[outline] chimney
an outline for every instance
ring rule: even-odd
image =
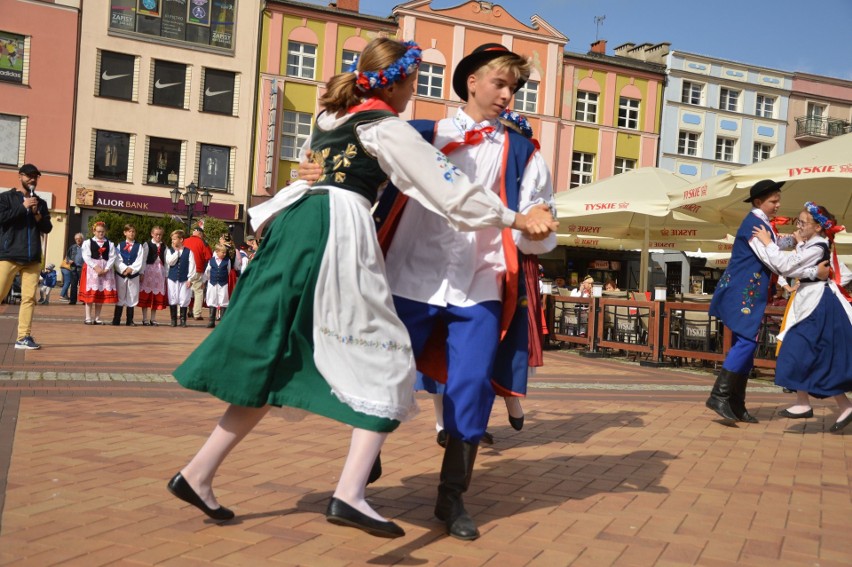
[[[595,53],[603,55],[606,53],[606,46],[607,40],[598,40],[591,44],[591,48],[590,53]]]
[[[344,10],[354,12],[359,12],[359,0],[337,0],[336,5],[337,9]]]

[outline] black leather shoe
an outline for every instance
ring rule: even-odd
[[[847,417],[842,420],[835,422],[830,428],[830,432],[834,433],[839,432],[845,428],[849,423],[852,423],[852,412]]]
[[[524,423],[524,416],[519,417],[521,418],[516,418],[509,415],[508,419],[510,424],[513,429],[517,431],[521,431],[523,427]]]
[[[326,513],[326,518],[328,522],[338,525],[360,529],[371,535],[378,537],[393,538],[401,537],[405,535],[404,530],[392,521],[382,521],[376,520],[366,515],[339,499],[331,497]]]
[[[170,481],[167,486],[169,492],[181,500],[196,507],[212,519],[219,520],[229,520],[235,517],[234,512],[222,506],[218,508],[213,509],[206,505],[179,472]]]
[[[382,468],[381,457],[381,453],[379,453],[376,458],[369,474],[367,481],[367,485],[371,484],[375,482],[381,477],[383,472]]]
[[[799,413],[793,413],[787,410],[788,409],[784,409],[778,412],[779,416],[792,419],[812,418],[814,414],[812,409]]]
[[[437,433],[437,444],[442,447],[446,447],[447,443],[447,439],[448,435],[446,431],[442,429],[442,430]]]
[[[493,435],[489,432],[487,430],[483,435],[481,439],[481,443],[492,445],[494,444],[494,439]]]

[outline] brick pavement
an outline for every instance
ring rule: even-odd
[[[266,418],[224,464],[216,481],[217,496],[239,516],[219,526],[167,494],[164,483],[198,448],[222,411],[223,404],[207,396],[181,389],[167,375],[209,331],[83,326],[81,306],[54,305],[37,309],[33,335],[45,345],[41,351],[14,351],[15,307],[0,306],[0,562],[4,565],[409,565],[821,565],[850,565],[852,548],[846,523],[852,509],[850,437],[825,433],[835,414],[830,401],[815,401],[815,419],[790,421],[773,416],[790,399],[768,383],[753,384],[749,407],[762,423],[734,428],[721,426],[702,405],[713,376],[706,372],[645,368],[621,361],[582,358],[569,351],[547,351],[545,368],[534,377],[523,432],[511,430],[499,405],[494,411],[491,429],[497,442],[481,449],[467,503],[484,535],[474,543],[448,539],[432,513],[441,450],[435,443],[431,403],[421,398],[421,414],[390,436],[383,454],[385,474],[368,492],[377,508],[407,529],[404,539],[384,540],[326,523],[322,513],[337,480],[349,437],[349,428],[325,419],[284,410]],[[84,349],[97,342],[106,359],[94,364]],[[143,347],[126,345],[145,340],[158,354],[147,361]]]

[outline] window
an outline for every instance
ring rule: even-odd
[[[314,45],[290,41],[288,45],[287,72],[287,76],[309,79],[314,79],[315,75],[316,59],[316,45]]]
[[[292,111],[284,111],[282,126],[281,155],[282,160],[298,161],[301,148],[307,140],[311,132],[312,114]]]
[[[187,68],[184,64],[155,60],[154,63],[152,104],[177,108],[185,108],[185,103]]]
[[[698,155],[698,150],[699,134],[697,133],[680,131],[682,132],[679,132],[677,153],[681,155],[696,156]]]
[[[811,102],[808,102],[807,107],[807,117],[813,119],[821,120],[826,113],[826,107],[823,105]]]
[[[23,117],[12,115],[0,114],[0,164],[17,166],[19,162],[19,156],[23,141],[21,138]]]
[[[636,160],[632,159],[622,158],[615,158],[615,174],[624,173],[636,169]]]
[[[694,105],[701,105],[703,96],[703,85],[687,81],[684,81],[682,87],[682,93],[681,102]]]
[[[95,135],[95,150],[92,177],[98,179],[128,181],[128,170],[131,138],[130,134],[103,130],[96,130]]]
[[[590,92],[578,91],[577,96],[577,100],[575,114],[575,120],[581,122],[586,122],[595,123],[597,118],[598,94]]]
[[[753,152],[753,161],[754,163],[765,160],[770,158],[773,150],[773,145],[769,144],[761,143],[754,143]]]
[[[774,118],[774,113],[775,97],[759,94],[756,97],[756,108],[755,112],[756,116],[766,118]]]
[[[618,127],[635,130],[638,130],[639,108],[640,101],[636,99],[632,99],[624,97],[620,97],[619,101],[618,122]]]
[[[733,139],[718,137],[716,142],[715,160],[724,161],[730,162],[734,161],[735,140]]]
[[[417,83],[417,95],[435,98],[442,98],[443,90],[443,86],[444,66],[435,64],[425,63],[421,63],[418,74]]]
[[[229,190],[229,185],[231,154],[232,149],[229,147],[207,144],[200,144],[199,159],[199,185],[210,189]]]
[[[98,89],[97,96],[106,97],[129,101],[133,101],[133,89],[135,73],[135,56],[108,51],[100,51],[100,73],[98,77]]]
[[[0,31],[0,81],[16,83],[22,84],[26,84],[25,77],[26,70],[24,62],[28,55],[27,50],[29,46],[29,38],[24,36],[3,31]]]
[[[341,58],[341,64],[340,73],[349,72],[359,55],[357,51],[343,50]]]
[[[214,69],[204,69],[204,85],[202,101],[202,111],[216,113],[231,115],[235,114],[234,104],[236,85],[237,81],[236,77],[236,73],[232,72]]]
[[[738,111],[739,106],[738,105],[740,91],[722,87],[720,90],[720,98],[719,109],[734,112]]]
[[[110,29],[119,31],[125,34],[138,34],[162,38],[171,43],[185,43],[229,49],[234,47],[234,25],[238,0],[194,0],[190,3],[170,0],[110,0]]]
[[[539,83],[536,81],[529,81],[522,87],[521,87],[515,95],[514,102],[514,110],[521,112],[532,113],[537,113],[537,103]]]
[[[159,138],[149,138],[146,169],[145,183],[159,185],[177,186],[180,173],[180,161],[182,142],[178,140]]]
[[[573,152],[572,159],[572,164],[571,179],[569,189],[593,182],[592,181],[592,176],[594,160],[594,155],[580,152]]]

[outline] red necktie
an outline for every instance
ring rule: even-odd
[[[494,132],[494,127],[490,126],[486,126],[481,128],[475,128],[465,132],[463,141],[455,141],[449,143],[440,150],[446,155],[447,155],[464,145],[474,146],[482,142],[488,134]]]
[[[130,252],[132,248],[132,244],[130,242],[126,242],[125,249],[125,251]]]

